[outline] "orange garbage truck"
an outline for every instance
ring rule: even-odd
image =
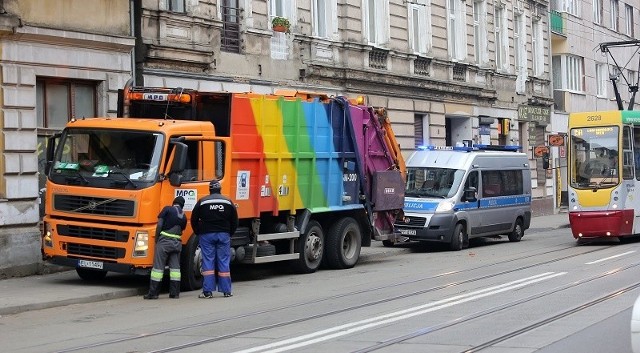
[[[188,217],[198,199],[208,194],[209,180],[218,179],[222,186],[222,193],[230,197],[237,206],[240,222],[231,242],[233,262],[256,264],[286,260],[297,272],[312,273],[322,264],[335,269],[352,268],[358,261],[362,246],[370,246],[372,240],[394,241],[399,237],[392,226],[404,207],[404,162],[386,114],[355,100],[301,92],[274,94],[207,92],[185,89],[129,87],[121,92],[118,109],[121,117],[72,119],[61,133],[51,137],[47,149],[47,180],[42,245],[44,259],[52,263],[75,268],[81,279],[101,280],[109,271],[132,274],[148,274],[152,266],[158,212],[178,195],[184,197]],[[188,227],[182,235],[183,247],[181,265],[183,290],[193,290],[201,288],[200,255],[197,235]]]

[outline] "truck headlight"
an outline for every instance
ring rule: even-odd
[[[454,201],[448,200],[450,201],[446,201],[440,202],[435,211],[435,213],[444,213],[452,211],[455,205]]]
[[[52,228],[50,224],[45,222],[44,227],[43,242],[43,246],[48,247],[53,247],[52,236]]]
[[[149,244],[149,237],[148,232],[144,231],[137,231],[136,233],[134,247],[133,257],[146,257],[148,252]]]

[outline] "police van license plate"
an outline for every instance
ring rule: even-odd
[[[99,269],[103,269],[103,262],[99,261],[98,261],[78,260],[78,265],[79,267],[88,268]]]
[[[412,229],[399,229],[400,233],[404,235],[416,235],[416,230]]]

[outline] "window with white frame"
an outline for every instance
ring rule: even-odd
[[[291,23],[295,22],[295,8],[296,10],[295,0],[270,0],[270,18],[277,17],[275,16],[287,18]]]
[[[421,54],[427,54],[431,49],[432,41],[431,18],[431,7],[430,0],[417,0],[408,4],[409,38],[409,42],[414,53]]]
[[[387,44],[389,37],[389,1],[385,0],[363,0],[362,4],[363,14],[363,32],[366,37],[367,42],[371,45],[383,46]]]
[[[495,14],[494,25],[495,34],[496,70],[507,71],[509,67],[509,50],[507,26],[507,21],[506,10],[502,7],[495,7]]]
[[[313,35],[318,37],[327,38],[333,38],[337,29],[337,0],[312,0],[313,30]]]
[[[596,77],[597,89],[596,94],[600,97],[607,97],[607,87],[609,80],[609,76],[606,64],[602,63],[596,63]]]
[[[542,21],[538,19],[539,20],[533,20],[532,25],[532,49],[533,71],[533,75],[536,77],[541,77],[544,73],[544,45],[543,28]]]
[[[634,23],[633,8],[631,5],[627,4],[625,6],[625,14],[626,34],[631,37],[634,37]]]
[[[290,22],[292,27],[296,21],[295,15],[296,5],[295,0],[270,0],[269,2],[270,20],[277,16],[287,18]],[[276,32],[274,31],[272,35],[270,43],[271,51],[271,58],[278,60],[288,60],[290,50],[289,45],[289,41],[286,33]]]
[[[488,62],[487,37],[487,19],[486,0],[475,0],[473,3],[474,48],[475,50],[475,60],[478,65],[484,65]]]
[[[166,10],[174,12],[185,12],[185,0],[166,0]]]
[[[593,22],[597,24],[602,24],[603,18],[603,0],[593,0]]]
[[[447,29],[448,33],[448,43],[449,53],[452,60],[465,60],[467,53],[467,41],[465,8],[466,8],[465,4],[463,0],[448,0],[448,6],[447,13],[448,25]]]
[[[525,93],[525,85],[527,77],[527,63],[526,40],[526,35],[524,17],[523,13],[514,13],[514,55],[516,72],[517,76],[516,81],[516,93]]]
[[[581,2],[584,0],[565,0],[565,11],[575,16],[579,17],[580,15],[580,10]]]
[[[554,73],[559,75],[554,81],[554,83],[558,89],[562,89],[577,92],[584,92],[584,61],[582,57],[570,55],[563,55],[561,56],[554,56],[554,66],[558,65],[558,68],[554,67]]]
[[[618,0],[610,0],[610,28],[615,31],[619,30],[618,29],[619,6],[619,4]]]

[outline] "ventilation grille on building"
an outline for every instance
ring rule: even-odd
[[[238,1],[223,1],[221,7],[223,25],[221,39],[221,50],[224,51],[238,53],[240,52],[240,9],[238,6]]]
[[[426,76],[430,76],[430,73],[431,59],[421,58],[419,58],[414,60],[414,73],[418,75]]]
[[[456,81],[462,81],[462,82],[466,81],[466,76],[467,70],[465,65],[457,64],[456,63],[453,67],[453,80]]]
[[[388,51],[376,49],[373,49],[369,54],[369,65],[371,68],[382,69],[387,69],[387,67]]]

